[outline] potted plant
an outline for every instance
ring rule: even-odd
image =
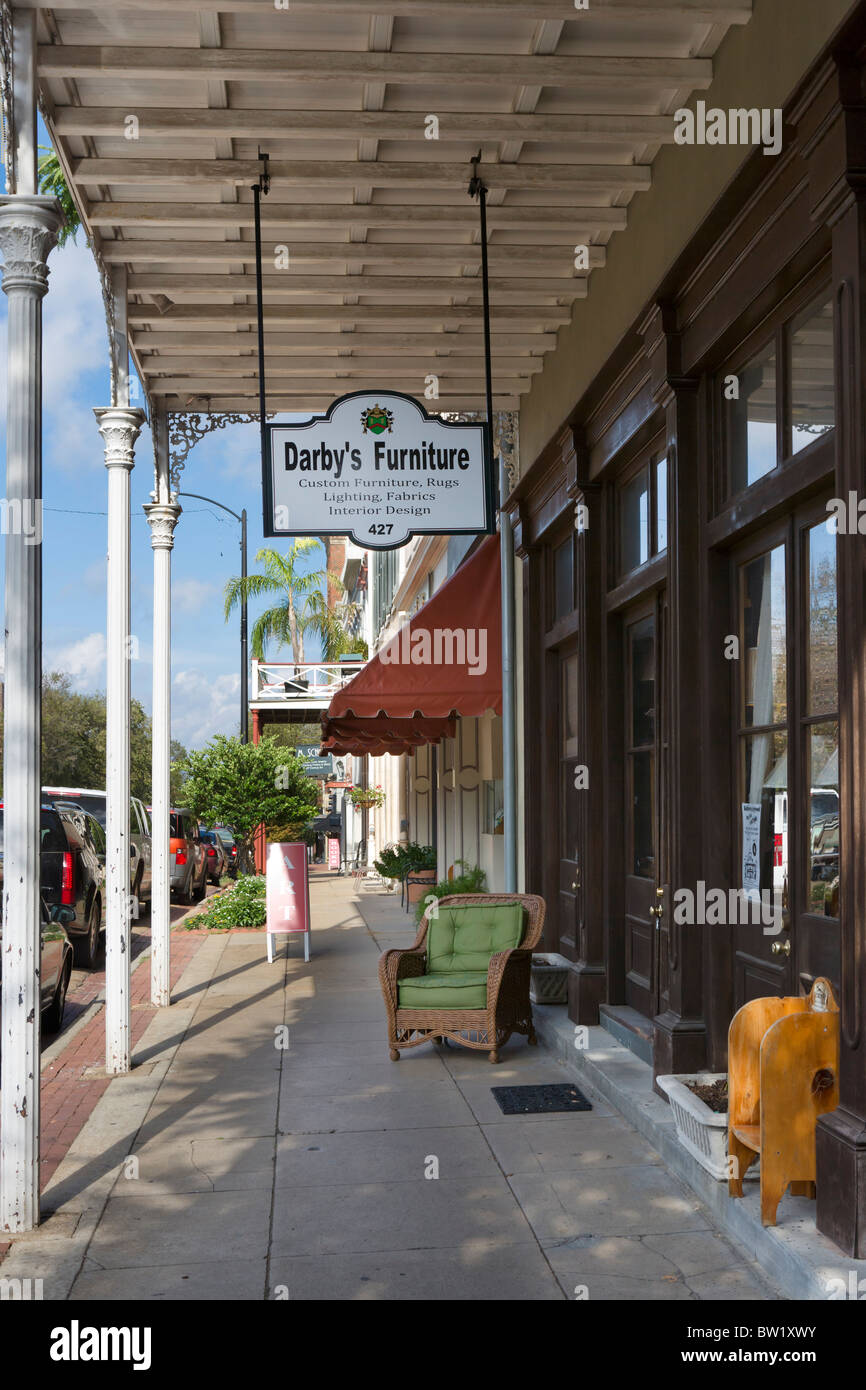
[[[658,1076],[656,1080],[658,1087],[667,1095],[673,1114],[679,1141],[704,1169],[720,1182],[729,1178],[727,1150],[728,1118],[727,1079],[726,1073],[696,1073]]]
[[[415,905],[425,897],[436,880],[437,853],[434,847],[420,845],[411,841],[405,848],[405,856],[404,860],[406,867],[408,902]]]
[[[357,810],[369,810],[379,808],[385,804],[386,795],[383,789],[379,786],[373,788],[356,786],[346,790],[345,796]]]

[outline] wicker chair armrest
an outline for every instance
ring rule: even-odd
[[[381,987],[396,1001],[397,997],[397,985],[399,980],[424,975],[426,966],[426,952],[413,949],[390,948],[380,955],[378,968]]]
[[[507,976],[521,974],[525,972],[528,978],[533,951],[522,948],[512,948],[507,950],[493,954],[488,962],[488,981],[487,988],[488,1006],[495,1003],[503,982]]]

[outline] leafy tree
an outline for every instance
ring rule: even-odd
[[[239,738],[218,735],[203,749],[189,753],[180,768],[185,775],[184,801],[193,813],[208,824],[231,824],[239,845],[239,868],[242,873],[254,872],[253,847],[255,833],[259,824],[287,826],[297,834],[316,811],[317,784],[305,776],[301,759],[266,735],[259,744],[243,744]]]
[[[46,195],[53,195],[58,201],[64,216],[64,224],[57,237],[57,247],[62,248],[70,239],[75,243],[81,224],[81,220],[64,175],[58,156],[53,148],[39,147],[45,151],[38,159],[38,177],[39,193]]]
[[[182,767],[188,755],[185,746],[177,740],[173,739],[170,742],[170,757],[171,761],[170,776],[170,797],[172,806],[183,806],[182,794],[185,778]]]

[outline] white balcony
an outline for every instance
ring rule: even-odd
[[[364,666],[364,661],[321,663],[284,663],[262,662],[254,660],[252,664],[252,674],[250,708],[262,710],[273,710],[277,709],[318,713],[327,708],[334,694],[349,682]]]

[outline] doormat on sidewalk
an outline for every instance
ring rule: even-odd
[[[545,1084],[490,1088],[502,1112],[507,1115],[519,1115],[592,1110],[592,1105],[575,1085],[569,1084]]]

